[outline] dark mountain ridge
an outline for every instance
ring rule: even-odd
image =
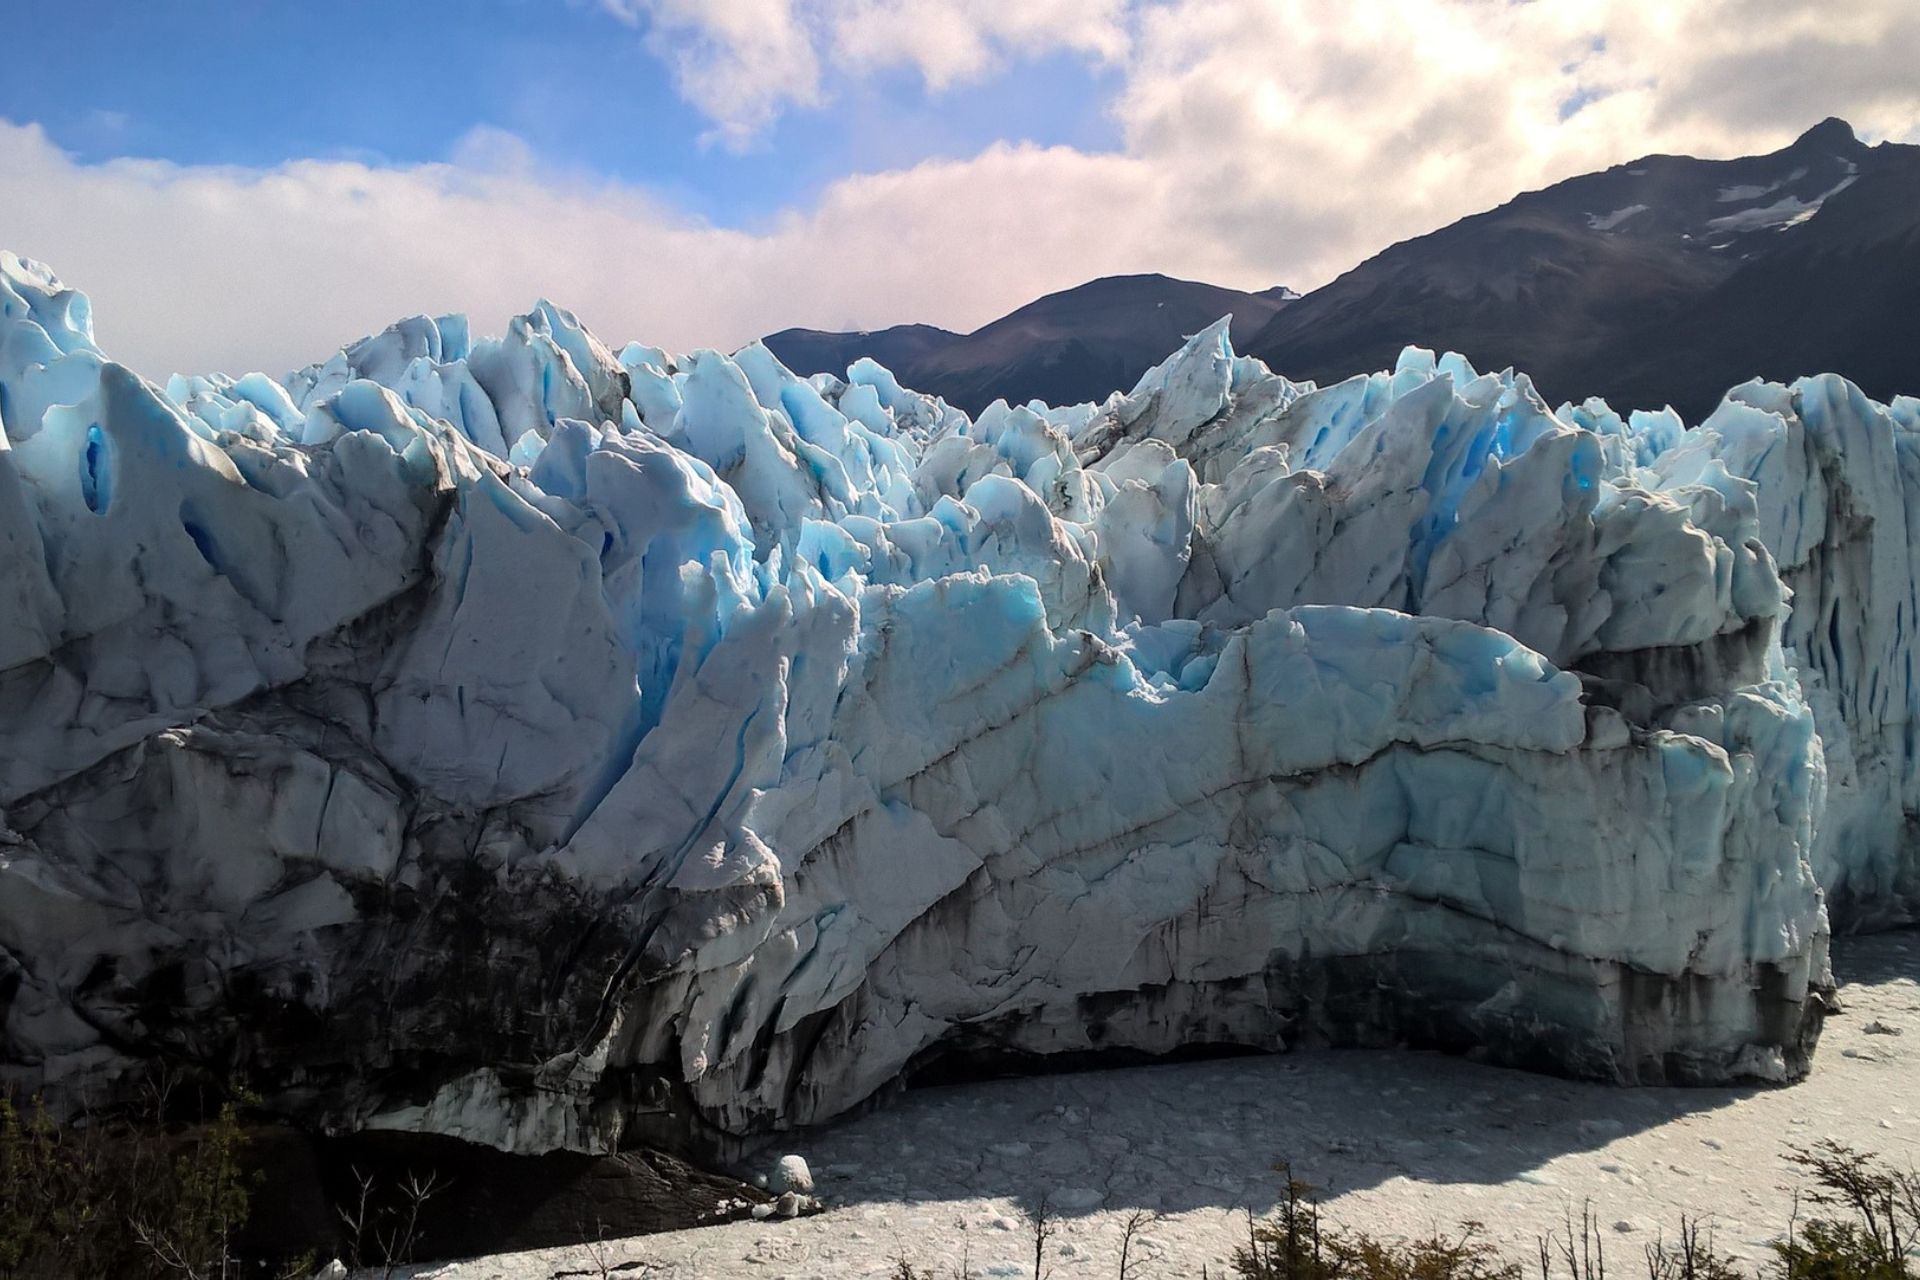
[[[999,397],[1018,404],[1037,398],[1058,404],[1103,399],[1114,390],[1129,390],[1142,374],[1180,345],[1188,335],[1231,312],[1234,341],[1243,343],[1298,296],[1282,288],[1253,293],[1152,274],[1106,277],[1041,298],[966,335],[922,325],[904,325],[865,333],[839,333],[790,328],[763,339],[773,353],[795,371],[843,373],[860,356],[872,356],[917,390],[939,395],[973,414]]]
[[[1481,367],[1525,369],[1549,399],[1602,394],[1622,407],[1673,404],[1692,420],[1709,410],[1726,387],[1755,376],[1786,378],[1829,369],[1851,376],[1877,397],[1920,386],[1920,351],[1912,296],[1914,232],[1920,228],[1920,146],[1862,144],[1843,121],[1827,120],[1769,155],[1715,161],[1659,154],[1559,183],[1385,250],[1305,298],[1256,334],[1248,350],[1288,376],[1324,381],[1389,365],[1408,343],[1459,351]]]

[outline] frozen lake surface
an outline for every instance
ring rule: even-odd
[[[1920,1162],[1920,933],[1908,931],[1835,943],[1843,1010],[1829,1019],[1810,1079],[1789,1089],[1624,1089],[1568,1082],[1426,1053],[1335,1051],[1058,1075],[911,1091],[888,1108],[789,1145],[808,1159],[829,1211],[800,1221],[738,1223],[609,1243],[602,1254],[616,1275],[682,1280],[704,1277],[885,1277],[901,1255],[949,1280],[964,1254],[978,1277],[1032,1274],[1020,1212],[1046,1197],[1061,1216],[1050,1250],[1054,1280],[1114,1276],[1123,1220],[1142,1207],[1164,1215],[1147,1230],[1148,1277],[1198,1277],[1202,1263],[1217,1269],[1245,1233],[1244,1209],[1270,1209],[1279,1181],[1269,1166],[1282,1157],[1325,1192],[1329,1219],[1380,1234],[1416,1234],[1475,1218],[1524,1261],[1537,1238],[1589,1199],[1619,1257],[1637,1267],[1642,1245],[1685,1214],[1710,1217],[1723,1249],[1753,1259],[1787,1222],[1798,1175],[1782,1158],[1791,1146],[1828,1138],[1905,1163]],[[416,1280],[536,1280],[601,1272],[583,1249],[556,1249],[416,1268]]]

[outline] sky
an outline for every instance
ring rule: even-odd
[[[1847,118],[1866,141],[1920,141],[1920,3],[1893,0],[1172,0],[0,0],[8,53],[0,80],[0,246],[40,260],[91,296],[102,348],[150,376],[212,368],[285,373],[405,314],[467,311],[483,333],[549,296],[611,341],[728,348],[788,325],[861,329],[914,320],[966,331],[1046,292],[1115,272],[1153,271],[1245,288],[1314,288],[1382,248],[1554,181],[1658,151],[1722,157],[1775,149],[1830,114]]]

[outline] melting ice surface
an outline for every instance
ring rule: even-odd
[[[436,1130],[525,1151],[663,1137],[713,1148],[842,1113],[938,1059],[1221,1045],[1434,1043],[1616,1082],[1789,1079],[1804,1071],[1820,1024],[1829,927],[1911,919],[1915,903],[1915,510],[1920,402],[1876,403],[1836,376],[1735,388],[1708,421],[1541,402],[1527,377],[1409,348],[1394,369],[1316,388],[1232,353],[1223,319],[1103,405],[993,405],[974,420],[863,360],[840,376],[796,377],[756,343],[731,355],[610,347],[547,302],[478,341],[463,317],[410,318],[292,376],[139,378],[95,347],[86,298],[14,256],[0,256],[0,1011],[7,1079],[94,1098],[131,1086],[145,1054],[242,1065],[269,1103],[302,1122]]]

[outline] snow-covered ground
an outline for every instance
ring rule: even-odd
[[[1843,1011],[1830,1019],[1809,1080],[1788,1089],[1627,1089],[1572,1083],[1425,1053],[1325,1052],[1053,1076],[914,1091],[887,1108],[793,1145],[810,1163],[830,1211],[795,1222],[746,1222],[612,1243],[595,1259],[582,1249],[548,1250],[416,1269],[415,1280],[541,1280],[569,1273],[655,1277],[884,1277],[901,1255],[948,1278],[965,1254],[976,1276],[1031,1275],[1021,1211],[1046,1196],[1061,1215],[1049,1256],[1055,1280],[1114,1276],[1123,1220],[1142,1206],[1165,1215],[1146,1231],[1151,1277],[1190,1277],[1225,1260],[1245,1229],[1244,1210],[1270,1208],[1277,1184],[1270,1163],[1289,1157],[1297,1174],[1327,1189],[1330,1218],[1378,1234],[1412,1234],[1476,1218],[1520,1256],[1588,1198],[1621,1257],[1637,1261],[1642,1245],[1684,1213],[1710,1216],[1722,1247],[1752,1259],[1787,1221],[1798,1177],[1782,1158],[1791,1145],[1829,1138],[1906,1163],[1920,1161],[1920,933],[1910,931],[1836,943]]]

